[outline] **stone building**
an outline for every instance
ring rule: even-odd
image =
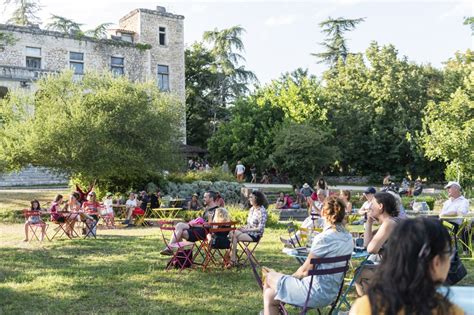
[[[46,30],[33,26],[28,27],[4,24],[0,24],[0,33],[13,39],[8,43],[0,42],[0,98],[4,97],[10,89],[21,89],[32,92],[36,90],[35,81],[43,75],[71,68],[78,77],[82,76],[86,71],[110,71],[118,75],[125,75],[133,81],[143,81],[154,80],[161,90],[176,95],[183,105],[183,126],[185,126],[185,92],[184,35],[183,16],[167,12],[165,8],[158,6],[156,10],[144,9],[135,9],[120,19],[117,28],[108,30],[107,38],[99,39],[75,33],[65,33]]]

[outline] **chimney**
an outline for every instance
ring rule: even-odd
[[[157,11],[161,13],[166,13],[166,8],[162,6],[157,6],[156,8],[156,12]]]

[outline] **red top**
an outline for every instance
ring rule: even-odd
[[[85,210],[92,211],[97,211],[100,206],[100,203],[96,201],[94,202],[87,201],[82,204],[82,208]]]

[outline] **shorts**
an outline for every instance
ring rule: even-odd
[[[248,234],[252,239],[253,242],[257,242],[261,239],[261,235],[259,235],[257,236],[252,234]]]
[[[33,216],[29,217],[29,218],[27,222],[33,224],[37,224],[42,222],[40,218],[37,216]]]
[[[195,242],[198,240],[204,240],[206,237],[207,233],[206,229],[205,229],[201,227],[193,227],[191,226],[190,228],[185,231],[188,231],[189,236],[187,240],[190,242]]]
[[[57,217],[56,217],[52,220],[59,223],[65,223],[66,221],[65,217],[61,216]]]
[[[134,215],[141,215],[145,214],[145,211],[140,208],[135,208],[132,213]]]

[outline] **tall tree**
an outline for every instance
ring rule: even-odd
[[[67,18],[53,14],[52,16],[51,14],[51,22],[46,25],[47,29],[61,32],[66,33],[78,32],[82,33],[81,28],[83,24],[79,23]]]
[[[212,65],[211,70],[218,75],[214,88],[218,93],[218,102],[221,107],[225,107],[233,102],[237,97],[245,95],[249,90],[248,85],[257,81],[256,75],[251,71],[245,69],[245,66],[240,64],[246,61],[241,53],[244,51],[244,45],[241,36],[246,30],[240,26],[234,26],[227,29],[220,30],[216,29],[212,31],[205,32],[203,36],[204,41],[211,44],[211,53],[216,60]],[[214,109],[214,116],[217,117],[217,109]]]
[[[351,19],[347,19],[340,17],[334,19],[330,17],[318,25],[322,28],[322,32],[326,34],[326,41],[320,44],[326,49],[321,53],[313,53],[312,55],[317,57],[320,59],[319,63],[326,63],[334,66],[340,58],[345,62],[349,52],[347,41],[344,37],[345,32],[353,30],[356,26],[358,24],[366,20],[365,18]]]
[[[41,7],[38,0],[5,0],[3,4],[13,6],[14,10],[10,19],[6,21],[8,23],[25,26],[36,24],[40,21],[36,14],[41,10]]]

